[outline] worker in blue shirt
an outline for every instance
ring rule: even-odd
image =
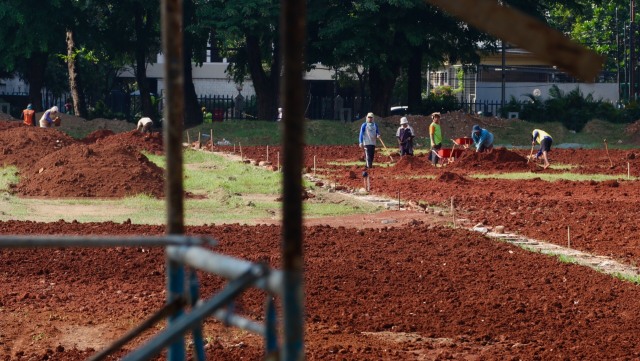
[[[380,133],[377,125],[374,121],[374,114],[370,112],[367,114],[366,121],[362,125],[360,129],[359,138],[359,146],[365,150],[365,154],[366,168],[372,168],[376,145],[377,141],[380,137]]]
[[[492,133],[487,130],[482,128],[478,125],[474,125],[472,129],[472,134],[471,136],[473,140],[476,147],[476,152],[489,152],[493,149],[493,145],[494,137]]]

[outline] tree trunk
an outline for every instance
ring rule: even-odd
[[[82,95],[82,91],[80,79],[77,72],[77,58],[75,52],[75,48],[73,32],[72,30],[66,30],[67,56],[67,61],[69,81],[70,91],[72,97],[75,115],[82,118],[87,118],[86,105],[84,101],[84,97]]]
[[[198,102],[198,99],[192,77],[192,65],[193,37],[189,31],[183,31],[184,35],[183,58],[184,56],[184,97],[185,95],[184,103],[185,107],[184,124],[186,126],[194,126],[203,123],[203,115]],[[183,3],[184,19],[183,30],[188,28],[192,24],[194,15],[194,6],[192,0],[185,0]]]
[[[395,85],[396,79],[399,71],[399,67],[394,67],[391,74],[384,74],[379,68],[372,67],[369,72],[369,82],[371,91],[372,103],[372,111],[377,115],[381,117],[385,117],[389,115],[392,92]]]
[[[408,111],[413,114],[417,114],[417,111],[420,109],[422,96],[422,52],[418,49],[413,49],[407,70],[408,88],[408,97],[407,101]]]
[[[153,108],[150,95],[146,72],[147,59],[146,57],[147,31],[146,29],[141,6],[136,6],[134,15],[135,21],[136,44],[135,51],[135,62],[136,60],[135,73],[136,79],[140,96],[142,115],[157,121],[159,120],[157,110]]]
[[[29,85],[29,101],[36,111],[43,111],[43,101],[41,92],[44,82],[44,77],[46,70],[48,55],[47,53],[35,52],[26,60],[27,67],[26,76],[26,80]]]
[[[277,43],[274,49],[274,59],[271,65],[270,74],[266,74],[262,66],[262,59],[260,55],[260,47],[258,38],[249,34],[246,38],[246,45],[249,71],[254,87],[258,101],[257,118],[264,120],[275,120],[277,115],[279,88],[280,70],[279,49]]]

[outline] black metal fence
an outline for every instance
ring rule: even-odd
[[[371,111],[371,99],[367,97],[325,97],[309,95],[306,100],[305,115],[308,119],[320,119],[350,122],[362,118],[367,112]],[[212,122],[236,119],[242,119],[253,120],[257,119],[257,96],[251,96],[209,95],[199,97],[198,101],[201,107],[205,108]],[[89,109],[89,114],[95,117],[106,117],[124,119],[133,122],[141,116],[141,105],[139,95],[114,91],[104,101],[102,106]],[[499,116],[502,105],[500,101],[459,102],[459,109],[467,113],[489,116]],[[0,93],[0,100],[10,104],[10,114],[17,119],[28,102],[28,93]],[[42,104],[40,109],[47,109],[55,105],[64,111],[64,106],[69,96],[57,96],[44,91]],[[152,101],[157,108],[158,114],[162,114],[162,98],[152,96]],[[273,104],[274,114],[277,114],[278,104]],[[438,109],[431,109],[424,114],[429,114],[434,111],[442,111]]]

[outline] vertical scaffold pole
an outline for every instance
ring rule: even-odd
[[[166,233],[170,235],[184,235],[183,183],[182,154],[182,143],[184,108],[184,73],[182,52],[183,46],[182,30],[183,18],[182,0],[162,0],[161,5],[163,50],[165,59],[164,66],[165,92],[164,116],[165,124],[163,124],[164,144],[166,160],[165,175],[165,189],[167,220]],[[185,289],[185,275],[184,266],[179,263],[172,261],[167,257],[167,302],[182,296]],[[168,361],[181,361],[186,359],[186,355],[184,337],[169,346],[167,357]],[[184,312],[180,311],[169,318],[169,324],[173,323]]]
[[[284,290],[283,304],[284,334],[282,360],[303,360],[304,353],[303,272],[302,243],[303,239],[302,218],[302,172],[304,156],[304,85],[303,81],[304,63],[303,54],[306,35],[306,1],[294,0],[281,0],[280,31],[280,41],[282,45],[281,58],[283,65],[283,76],[281,84],[281,96],[284,109],[283,120],[284,125],[283,144],[283,222],[282,239]]]

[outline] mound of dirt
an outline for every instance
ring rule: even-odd
[[[69,145],[76,143],[76,140],[61,132],[54,128],[43,128],[21,125],[21,123],[15,122],[8,123],[0,121],[0,164],[17,166],[20,170],[31,168],[36,161]]]
[[[9,114],[0,112],[0,121],[15,121],[18,120],[14,118]]]
[[[145,151],[150,153],[159,155],[163,153],[163,142],[162,133],[158,132],[155,132],[151,134],[143,134],[135,130],[120,133],[107,137],[97,139],[96,143],[103,143],[103,142],[119,144],[125,146],[130,146],[140,151]]]
[[[405,156],[400,158],[396,164],[394,165],[394,169],[399,171],[408,170],[416,170],[423,169],[427,167],[431,167],[431,164],[423,157]]]
[[[499,147],[488,153],[481,153],[470,151],[463,152],[461,156],[452,164],[453,167],[460,168],[480,168],[488,170],[526,170],[530,169],[530,164],[527,163],[527,159],[517,153],[510,151],[503,147]]]
[[[467,178],[459,174],[447,171],[445,171],[437,177],[437,180],[441,182],[445,182],[450,183],[452,182],[457,183],[464,183],[469,182]]]
[[[17,194],[26,196],[49,197],[122,197],[139,194],[146,194],[156,197],[163,197],[163,170],[151,162],[135,147],[117,142],[98,142],[88,145],[78,143],[70,145],[61,150],[45,156],[33,165],[24,171],[25,176],[16,187]]]
[[[82,143],[87,144],[91,144],[95,143],[98,139],[107,138],[105,137],[111,136],[115,134],[113,131],[106,129],[100,129],[102,130],[97,130],[91,133],[81,140]]]
[[[60,114],[61,120],[61,125],[58,129],[66,133],[79,137],[83,137],[97,130],[109,129],[115,133],[119,133],[128,131],[135,129],[136,125],[123,120],[116,120],[100,118],[89,120],[69,114]],[[43,113],[38,113],[35,119],[39,119]]]

